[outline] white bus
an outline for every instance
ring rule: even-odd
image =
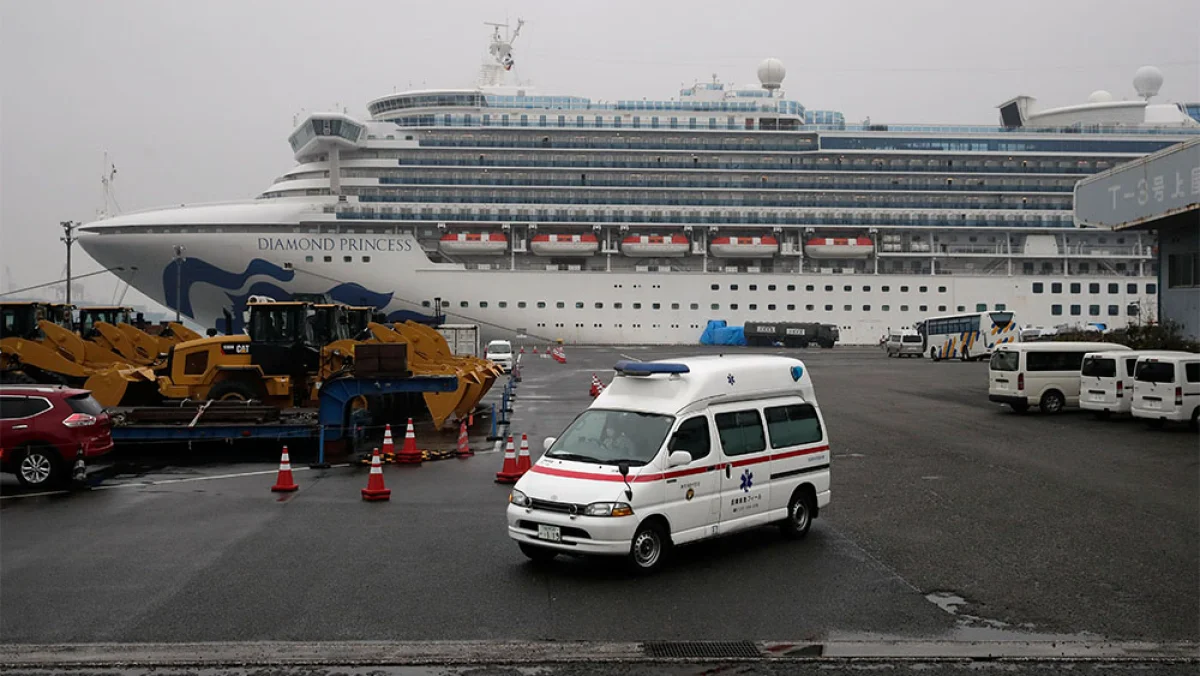
[[[1004,311],[993,311],[931,317],[916,323],[917,332],[923,337],[922,351],[934,360],[958,358],[964,361],[987,358],[997,345],[1018,342],[1020,331],[1012,312]]]

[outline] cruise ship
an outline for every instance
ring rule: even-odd
[[[1150,103],[1163,80],[1156,68],[1142,68],[1135,77],[1136,98],[1122,100],[1101,90],[1079,105],[1046,109],[1026,95],[1002,103],[998,127],[847,123],[839,112],[810,109],[784,93],[785,65],[772,57],[757,67],[757,85],[737,87],[706,79],[661,100],[598,101],[572,95],[546,95],[509,81],[517,29],[495,24],[476,88],[398,92],[369,101],[366,117],[337,112],[309,114],[288,136],[296,164],[253,200],[139,211],[81,226],[79,242],[94,259],[146,295],[206,326],[223,327],[228,311],[235,331],[248,297],[324,293],[341,302],[374,305],[395,319],[445,316],[447,322],[478,323],[496,333],[572,343],[695,344],[709,321],[814,321],[839,325],[843,343],[873,343],[891,327],[907,326],[927,316],[987,310],[1012,311],[1022,326],[1102,323],[1113,327],[1153,317],[1157,281],[1151,237],[1078,227],[1073,218],[1072,189],[1079,179],[1200,134],[1200,106]],[[1148,199],[1174,185],[1141,187]]]

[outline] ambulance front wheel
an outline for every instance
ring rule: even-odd
[[[639,574],[650,574],[660,569],[665,561],[670,548],[670,541],[664,526],[656,520],[641,524],[632,538],[630,552],[627,558],[628,564],[633,571]]]

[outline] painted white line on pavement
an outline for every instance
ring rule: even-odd
[[[35,493],[11,495],[0,496],[0,500],[37,497],[53,495],[59,495],[68,493],[71,491],[63,490],[58,490],[54,491],[47,491]]]
[[[278,473],[278,469],[267,470],[219,475],[160,480],[133,482],[129,483],[101,485],[93,487],[94,490],[101,490],[132,487],[141,487],[210,480],[265,475]],[[309,471],[310,467],[293,467],[291,472]]]

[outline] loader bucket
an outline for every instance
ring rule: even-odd
[[[9,337],[0,340],[0,351],[6,364],[23,364],[35,367],[39,370],[71,378],[84,378],[93,371],[69,358],[69,352],[66,356],[52,344],[47,344],[36,341]]]
[[[169,346],[165,348],[161,345],[159,339],[150,335],[130,324],[122,323],[115,326],[120,331],[134,348],[138,357],[150,364],[156,364],[159,360],[160,355],[169,351]],[[96,327],[103,332],[105,325],[98,323]]]
[[[112,367],[95,373],[85,381],[84,388],[91,390],[94,398],[104,407],[110,407],[122,405],[145,405],[157,403],[161,400],[155,376],[149,368],[126,368]]]

